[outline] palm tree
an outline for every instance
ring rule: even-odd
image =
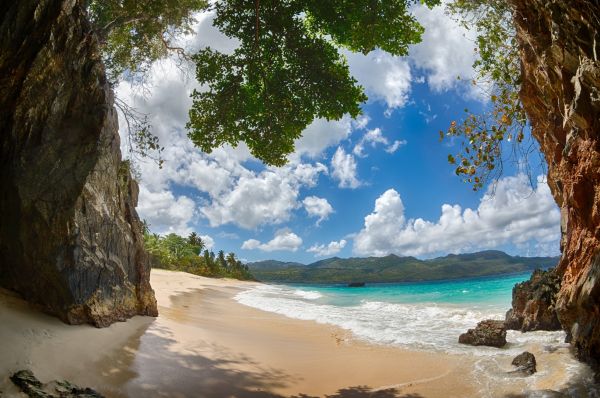
[[[222,250],[221,249],[218,253],[217,258],[217,263],[219,267],[225,271],[227,271],[227,265],[225,259],[224,251]]]
[[[150,232],[150,225],[147,221],[146,219],[143,219],[141,223],[142,233],[144,235],[148,235]]]
[[[194,252],[199,255],[205,247],[205,243],[204,242],[200,236],[198,236],[196,232],[191,232],[187,239],[188,244],[189,244],[194,247]]]
[[[227,264],[230,271],[235,269],[236,265],[236,258],[235,253],[231,252],[227,254],[226,260]]]

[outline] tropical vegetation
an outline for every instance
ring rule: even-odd
[[[255,280],[246,265],[241,262],[234,253],[225,254],[222,249],[216,253],[206,247],[205,243],[197,233],[193,232],[186,237],[171,233],[163,236],[151,233],[147,228],[144,232],[144,241],[145,247],[150,257],[152,267],[186,272],[205,277],[224,277],[242,280]]]

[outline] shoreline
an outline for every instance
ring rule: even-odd
[[[471,281],[494,279],[505,277],[511,277],[523,275],[531,275],[535,270],[524,270],[508,273],[490,274],[477,276],[453,278],[439,279],[413,280],[387,281],[363,282],[368,286],[402,285],[425,284],[431,283],[431,284],[452,282]],[[277,280],[271,280],[269,281],[262,281],[257,283],[279,285],[306,286],[347,286],[348,282],[289,282]],[[546,270],[550,268],[540,268],[538,269]]]
[[[151,279],[159,305],[159,318],[138,317],[99,330],[88,325],[68,326],[55,318],[35,311],[26,303],[6,291],[0,291],[0,357],[12,359],[0,362],[0,396],[11,396],[17,391],[7,378],[15,371],[29,367],[43,383],[55,379],[66,379],[78,385],[93,388],[108,397],[263,397],[267,398],[300,396],[357,397],[471,397],[480,396],[481,383],[474,380],[473,371],[479,359],[475,356],[413,350],[367,343],[352,336],[350,332],[335,326],[294,319],[246,306],[232,299],[239,292],[258,284],[254,282],[206,278],[179,272],[153,269]]]
[[[319,397],[327,395],[342,396],[376,390],[375,394],[391,396],[391,390],[398,394],[418,393],[427,396],[469,397],[475,392],[466,385],[456,385],[456,377],[464,378],[464,358],[437,353],[417,352],[371,344],[351,338],[350,333],[339,328],[310,321],[297,320],[245,306],[233,300],[233,296],[247,287],[257,286],[251,282],[227,281],[227,285],[213,285],[191,290],[181,289],[189,280],[188,274],[179,274],[175,277],[168,272],[154,275],[162,280],[156,286],[168,287],[165,291],[177,290],[179,294],[170,297],[168,307],[162,293],[156,294],[162,316],[157,319],[157,329],[162,328],[155,338],[168,340],[174,332],[178,339],[167,343],[169,351],[187,355],[200,369],[207,360],[215,368],[202,370],[215,379],[211,384],[199,383],[211,391],[204,396],[296,396],[302,394]],[[166,377],[146,361],[138,361],[134,366],[142,375],[141,380],[128,384],[128,392],[135,394],[141,391],[140,386],[162,377],[167,385]],[[194,386],[181,386],[179,392],[184,395],[193,396],[187,389]],[[146,350],[142,339],[141,351]]]

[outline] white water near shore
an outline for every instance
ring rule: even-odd
[[[538,374],[528,378],[509,376],[511,347],[491,355],[474,347],[457,347],[465,350],[449,355],[451,349],[435,348],[452,342],[457,336],[448,328],[448,340],[441,325],[433,335],[426,328],[454,320],[456,329],[480,314],[491,314],[494,307],[502,309],[492,296],[491,281],[469,283],[469,289],[458,283],[419,284],[358,289],[353,290],[341,287],[273,286],[205,278],[179,272],[153,270],[152,281],[160,308],[159,318],[137,317],[101,330],[84,325],[71,326],[38,312],[16,296],[0,292],[0,341],[0,388],[3,396],[21,396],[7,376],[20,369],[29,368],[43,381],[66,379],[79,385],[92,387],[108,397],[191,397],[220,398],[228,396],[266,398],[298,396],[365,396],[376,393],[436,398],[549,396],[547,389],[559,390],[572,397],[596,397],[586,386],[586,367],[573,359],[559,333],[554,341],[551,334],[509,334],[509,340],[533,352],[538,359]],[[403,317],[402,305],[407,315],[421,307],[423,319]],[[353,325],[359,325],[374,338],[362,337],[352,330]],[[258,305],[261,298],[265,311],[238,303],[246,299],[248,304]],[[282,316],[266,308],[276,302]],[[417,338],[402,340],[398,330]],[[318,322],[291,318],[309,319],[321,313]],[[388,337],[377,342],[378,332]],[[476,296],[478,289],[486,294]]]
[[[377,285],[370,286],[370,290],[352,289],[341,286],[326,287],[310,286],[260,285],[236,294],[235,299],[241,304],[293,318],[337,326],[350,332],[357,339],[380,345],[395,346],[411,350],[420,350],[474,356],[473,379],[481,386],[481,396],[496,396],[503,386],[522,382],[524,391],[551,389],[560,390],[575,388],[572,396],[600,396],[592,387],[592,374],[589,368],[575,359],[562,331],[542,331],[523,333],[516,331],[508,331],[507,336],[508,345],[501,349],[490,347],[475,347],[459,344],[458,336],[484,319],[502,319],[511,301],[506,302],[506,295],[497,299],[488,295],[484,301],[475,296],[473,301],[463,297],[470,292],[469,281],[458,282],[453,281],[452,294],[436,295],[436,291],[447,289],[444,283],[431,284],[421,287],[417,284],[398,285],[396,293],[393,285],[381,285],[381,291],[377,292]],[[515,381],[515,377],[506,373],[514,369],[510,364],[511,359],[524,351],[534,352],[539,362],[538,371],[535,375]],[[490,279],[472,282],[485,285],[498,282]],[[437,302],[422,297],[439,298]],[[536,392],[533,396],[541,396]]]

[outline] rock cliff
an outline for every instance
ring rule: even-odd
[[[538,330],[561,330],[561,325],[558,319],[556,309],[556,297],[560,288],[560,278],[554,269],[550,269],[546,271],[540,270],[535,270],[530,279],[521,283],[516,284],[513,288],[512,295],[512,308],[507,312],[505,323],[506,328],[512,330],[519,330],[523,332]]]
[[[126,164],[121,161],[117,121],[111,89],[106,79],[96,40],[91,31],[80,2],[75,0],[40,1],[34,0],[7,1],[0,5],[0,187],[0,285],[18,291],[26,298],[69,323],[90,323],[100,327],[136,314],[157,315],[156,302],[149,281],[149,265],[143,246],[140,224],[135,208],[138,190]]]
[[[597,365],[600,358],[600,61],[600,4],[594,0],[511,0],[522,62],[522,86],[521,97],[532,124],[533,133],[539,142],[548,164],[548,178],[552,193],[561,209],[562,254],[557,270],[563,280],[556,304],[559,320],[569,335],[577,354],[581,359]]]

